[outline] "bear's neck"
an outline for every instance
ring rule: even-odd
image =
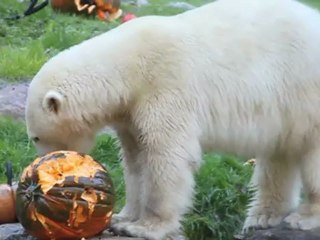
[[[114,125],[120,122],[122,122],[127,118],[131,108],[134,103],[134,96],[138,86],[134,84],[133,79],[119,72],[113,72],[112,77],[105,72],[98,77],[92,78],[92,76],[85,77],[86,75],[79,76],[77,83],[73,85],[73,89],[79,94],[78,99],[82,99],[73,107],[83,109],[80,117],[85,119],[92,127],[96,127],[98,129],[105,127],[107,125]]]

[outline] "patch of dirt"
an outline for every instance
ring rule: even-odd
[[[15,119],[24,121],[25,119],[25,106],[27,95],[28,87],[30,82],[31,81],[27,80],[21,83],[10,84],[6,83],[5,82],[0,80],[0,116],[7,116],[12,117]],[[111,129],[107,127],[100,131],[101,134],[104,134],[115,135],[115,132]]]
[[[25,81],[25,82],[13,84],[1,84],[0,89],[0,115],[3,116],[9,116],[18,119],[24,120],[25,114],[25,104],[27,96],[27,90],[29,85],[29,81]]]

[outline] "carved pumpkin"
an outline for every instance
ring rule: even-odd
[[[74,13],[83,13],[78,11],[76,6],[74,2],[74,0],[52,0],[51,3],[51,7],[55,10],[63,12]],[[87,12],[82,12],[85,13]]]
[[[93,14],[97,15],[99,19],[104,20],[114,20],[118,18],[122,15],[122,11],[119,6],[121,5],[120,0],[51,0],[51,6],[54,10],[67,13],[71,13],[91,15]]]
[[[89,156],[70,151],[57,151],[36,159],[24,170],[21,176],[17,190],[16,203],[17,216],[19,221],[28,233],[39,239],[79,239],[83,237],[90,237],[100,233],[109,226],[113,211],[115,199],[115,194],[112,181],[106,169],[100,164]]]

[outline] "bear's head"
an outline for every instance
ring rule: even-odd
[[[159,59],[158,54],[150,54],[150,61],[146,58],[149,48],[140,47],[143,38],[138,37],[135,44],[127,44],[127,39],[131,37],[134,42],[133,36],[140,36],[137,32],[140,27],[145,33],[145,24],[134,24],[128,23],[119,27],[85,41],[60,52],[45,63],[34,77],[29,86],[26,107],[26,117],[27,133],[41,155],[56,150],[71,150],[86,153],[92,148],[96,133],[107,125],[111,126],[124,120],[132,107],[154,85],[146,84],[144,80],[149,75],[149,71],[145,71],[151,64],[154,68],[155,59]]]
[[[83,126],[79,126],[79,119],[72,119],[72,114],[64,114],[68,104],[66,99],[60,92],[53,90],[49,90],[42,98],[38,98],[38,104],[33,97],[29,97],[26,109],[26,114],[27,132],[29,137],[33,142],[38,152],[38,154],[43,155],[49,152],[59,150],[72,150],[84,153],[88,153],[92,147],[94,140],[94,133]],[[30,93],[33,93],[31,89]]]
[[[32,81],[29,87],[26,105],[26,119],[27,133],[29,137],[33,142],[37,150],[39,155],[43,155],[49,152],[60,150],[72,150],[84,153],[88,153],[94,145],[94,138],[97,131],[94,113],[90,112],[90,109],[93,109],[94,102],[86,102],[82,97],[76,82],[63,81],[67,77],[60,72],[52,73],[43,68],[35,77]],[[86,96],[91,94],[85,93]]]

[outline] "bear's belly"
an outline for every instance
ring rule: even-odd
[[[295,132],[291,128],[291,126],[283,126],[281,123],[270,117],[268,121],[257,123],[248,121],[244,122],[239,121],[235,118],[231,120],[230,125],[226,125],[218,123],[208,123],[207,125],[203,125],[202,134],[200,138],[200,142],[203,152],[217,152],[234,154],[245,158],[262,157],[267,157],[274,154],[287,151],[292,151],[289,149],[296,147],[299,143],[299,139],[294,143],[286,141],[288,133],[291,132],[294,136]]]

